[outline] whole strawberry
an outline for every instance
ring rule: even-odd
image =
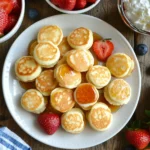
[[[87,0],[76,0],[76,3],[75,8],[78,9],[82,9],[86,6],[87,2]]]
[[[40,114],[38,117],[38,122],[45,132],[50,135],[54,134],[56,132],[60,125],[60,119],[59,115],[52,113],[42,113],[44,114]]]
[[[126,138],[129,143],[133,145],[138,149],[140,150],[145,148],[147,145],[148,147],[148,145],[150,141],[150,136],[149,132],[144,129],[137,129],[135,130],[127,130],[125,136],[126,134]]]
[[[12,29],[15,25],[17,22],[18,18],[19,17],[14,14],[10,14],[8,17],[8,23],[5,29],[6,34],[7,33],[12,30]]]
[[[76,0],[60,0],[58,5],[59,5],[60,8],[67,10],[73,10],[76,4]]]
[[[7,25],[8,21],[8,15],[5,10],[1,9],[0,10],[0,35],[1,37],[4,33],[4,31]]]

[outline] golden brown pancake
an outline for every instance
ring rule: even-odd
[[[54,71],[49,69],[50,70],[46,70],[41,73],[36,79],[36,88],[45,96],[49,96],[52,90],[57,86],[57,82],[55,78],[54,77]]]
[[[75,104],[74,98],[73,95],[73,91],[71,89],[61,88],[57,88],[53,90],[51,94],[50,100],[52,107],[58,111],[63,113],[68,111],[72,109]]]
[[[19,80],[25,82],[30,82],[34,80],[38,77],[42,70],[41,66],[38,64],[32,56],[24,56],[20,58],[16,61],[15,66],[15,72],[18,79]]]

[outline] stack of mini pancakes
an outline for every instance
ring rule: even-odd
[[[99,101],[100,91],[104,88],[104,98],[112,105],[123,105],[129,102],[131,95],[131,89],[129,84],[123,79],[119,79],[131,75],[134,68],[134,62],[128,55],[121,53],[117,53],[110,56],[107,61],[105,66],[94,64],[94,57],[90,50],[95,40],[100,40],[101,38],[98,34],[94,33],[89,29],[82,27],[73,30],[67,37],[63,37],[63,33],[61,28],[55,25],[49,25],[51,26],[46,26],[40,29],[36,40],[32,41],[28,49],[28,56],[24,56],[18,59],[15,64],[15,72],[18,80],[24,82],[30,82],[35,81],[35,85],[36,89],[29,89],[21,96],[21,104],[24,109],[30,112],[38,114],[44,112],[47,107],[52,107],[56,112],[61,113],[61,125],[67,132],[74,133],[79,133],[84,130],[86,118],[92,128],[98,131],[102,131],[106,130],[110,127],[113,117],[110,108],[106,104]],[[45,95],[49,99],[48,106],[45,100]],[[86,73],[86,82],[82,78]],[[112,76],[116,77],[118,79],[112,79]]]

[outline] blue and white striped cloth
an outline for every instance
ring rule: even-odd
[[[0,150],[31,150],[31,149],[21,138],[11,131],[6,127],[1,127],[0,130]]]

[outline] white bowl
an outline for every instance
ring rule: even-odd
[[[0,43],[4,42],[11,38],[18,30],[22,23],[24,17],[25,9],[25,0],[21,0],[21,6],[22,4],[21,9],[20,15],[16,24],[11,31],[2,37],[0,39]]]
[[[100,1],[101,0],[96,0],[96,2],[85,8],[80,10],[73,10],[71,11],[62,9],[53,4],[50,0],[46,0],[47,3],[52,7],[58,11],[63,12],[61,13],[72,14],[77,14],[86,12],[90,10],[96,6]]]

